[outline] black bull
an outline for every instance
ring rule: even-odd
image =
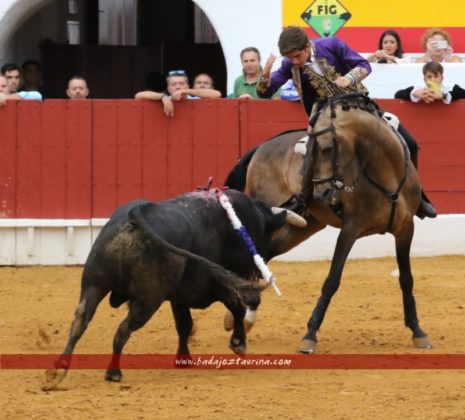
[[[245,353],[246,345],[244,326],[245,305],[257,306],[260,300],[258,283],[253,280],[260,276],[250,254],[241,238],[237,235],[218,200],[217,191],[200,191],[179,196],[170,200],[156,203],[137,201],[129,203],[116,210],[102,230],[91,250],[83,270],[80,299],[71,328],[69,340],[55,370],[47,371],[47,389],[53,388],[65,377],[73,350],[92,318],[99,303],[110,292],[110,306],[117,307],[128,300],[129,312],[115,334],[113,345],[113,358],[106,373],[106,380],[120,381],[122,374],[118,364],[123,347],[132,333],[142,327],[166,300],[170,301],[179,339],[177,355],[189,355],[188,340],[193,324],[189,308],[204,308],[216,301],[221,301],[234,315],[234,327],[229,346],[235,353]],[[273,235],[288,222],[306,224],[300,216],[282,210],[273,213],[271,208],[237,191],[231,190],[225,193],[263,258],[267,260],[267,251]]]

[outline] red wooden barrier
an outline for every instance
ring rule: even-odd
[[[17,145],[16,141],[17,135],[17,127],[16,123],[17,117],[17,108],[9,103],[6,107],[0,110],[0,218],[16,218],[16,186],[17,182],[16,175],[16,168],[17,158],[16,160]]]
[[[24,101],[12,102],[0,110],[0,218],[77,218],[108,217],[117,206],[129,200],[143,197],[154,200],[163,199],[205,184],[209,176],[214,176],[215,185],[220,186],[237,158],[249,148],[286,130],[306,127],[307,118],[300,104],[278,101],[201,100],[176,103],[174,117],[168,118],[163,114],[160,103],[130,100],[103,100],[71,101],[49,100],[42,103]],[[465,143],[462,139],[465,128],[465,101],[458,101],[449,106],[441,104],[426,105],[406,103],[395,100],[379,100],[381,107],[398,115],[421,145],[420,173],[423,184],[441,213],[465,213]]]

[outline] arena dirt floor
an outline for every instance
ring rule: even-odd
[[[42,391],[44,370],[4,370],[0,372],[0,418],[5,419],[279,419],[465,419],[465,370],[244,370],[213,369],[126,370],[121,383],[108,383],[103,378],[104,370],[71,370],[57,391]],[[402,299],[397,279],[390,274],[395,268],[394,259],[352,260],[348,262],[340,288],[332,303],[319,335],[319,354],[405,354],[465,354],[465,255],[435,258],[413,259],[413,268],[418,312],[422,327],[427,331],[434,345],[432,350],[413,349],[409,331],[403,326]],[[60,353],[65,343],[79,294],[81,267],[44,267],[24,268],[0,267],[0,353]],[[248,354],[295,354],[329,266],[328,262],[274,263],[270,266],[277,276],[283,295],[280,299],[271,291],[265,291],[257,323],[248,338]],[[166,302],[159,311],[144,328],[132,335],[124,353],[157,354],[175,353],[177,338],[169,306]],[[227,354],[229,335],[222,327],[224,308],[218,303],[203,311],[192,311],[197,327],[190,345],[192,354]],[[126,312],[126,306],[113,310],[105,299],[76,349],[76,353],[110,353],[114,331]]]

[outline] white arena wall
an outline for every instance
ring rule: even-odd
[[[0,219],[0,265],[79,265],[84,263],[92,245],[107,219],[78,220],[46,219]],[[415,220],[415,234],[412,246],[411,256],[426,257],[445,255],[465,255],[465,215],[441,215],[435,219]],[[292,250],[275,259],[281,261],[331,260],[339,229],[328,227]],[[375,235],[358,240],[348,258],[370,258],[395,256],[394,237],[389,234],[384,235]]]

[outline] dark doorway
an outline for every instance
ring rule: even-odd
[[[211,75],[215,81],[216,88],[226,95],[226,67],[222,48],[207,18],[191,0],[169,0],[171,1],[138,0],[137,21],[137,45],[99,45],[99,15],[98,0],[81,0],[80,5],[83,10],[81,23],[81,45],[72,45],[44,42],[40,47],[44,72],[45,98],[64,98],[67,80],[74,75],[84,76],[88,81],[92,98],[133,98],[136,92],[153,87],[150,82],[156,74],[165,75],[169,70],[184,69],[189,76],[191,83],[196,74],[205,72]],[[207,42],[202,39],[202,32],[208,33]],[[203,30],[206,21],[209,28]]]

